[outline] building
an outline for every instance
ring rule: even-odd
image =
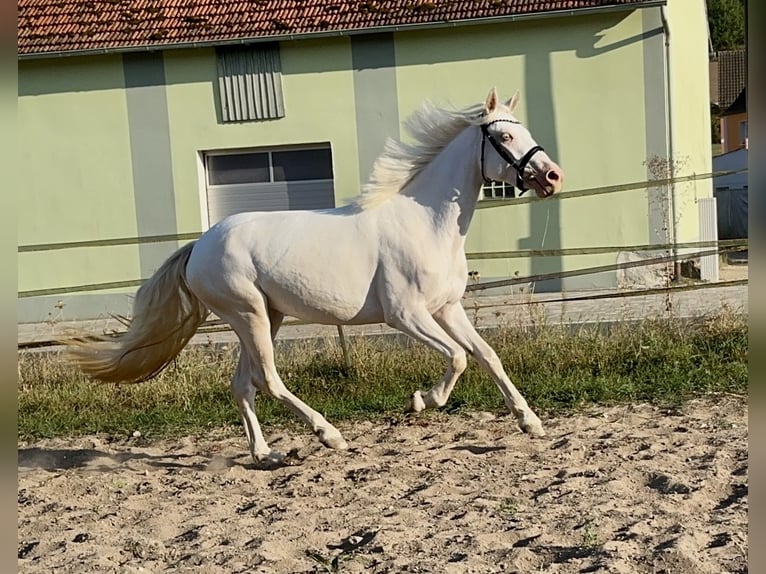
[[[18,318],[22,322],[89,318],[129,312],[132,292],[172,251],[228,213],[245,209],[297,209],[340,205],[358,192],[387,137],[402,137],[401,122],[425,99],[461,107],[481,101],[493,85],[507,98],[518,88],[522,97],[517,114],[566,173],[566,191],[599,188],[665,177],[670,157],[677,175],[710,173],[707,28],[703,0],[667,4],[662,0],[371,1],[327,0],[236,2],[232,0],[19,0],[19,171],[24,188],[19,192]],[[473,253],[550,249],[548,256],[470,259],[471,269],[487,279],[555,272],[615,263],[619,253],[566,254],[562,249],[693,241],[700,237],[697,199],[713,196],[709,179],[677,183],[671,190],[651,188],[479,210],[468,235],[467,250]],[[616,285],[615,271],[536,283],[537,290],[604,288]]]
[[[720,116],[722,140],[722,149],[723,153],[727,153],[748,147],[748,120],[746,100],[746,89],[744,86],[735,100],[723,112]]]
[[[719,51],[713,57],[710,64],[711,90],[711,102],[719,117],[722,153],[727,153],[745,147],[748,133],[746,97],[747,70],[745,49]]]
[[[718,174],[729,172],[724,175],[718,175],[713,179],[714,193],[717,205],[718,237],[723,240],[748,238],[748,152],[747,146],[718,155],[713,158],[713,172]]]

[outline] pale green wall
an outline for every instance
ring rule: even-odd
[[[671,41],[672,69],[675,80],[672,84],[672,109],[675,144],[674,154],[680,165],[679,175],[686,175],[710,173],[712,169],[712,151],[710,140],[709,72],[708,49],[706,30],[705,4],[701,1],[669,2],[667,9]],[[699,240],[699,231],[697,199],[712,197],[712,179],[706,179],[677,185],[678,238],[680,242]]]
[[[54,243],[138,236],[137,220],[147,213],[137,213],[131,162],[130,127],[144,129],[143,118],[128,118],[122,56],[87,57],[20,62],[19,118],[21,171],[29,174],[19,210],[19,245]],[[350,44],[347,38],[329,40],[282,43],[281,50],[286,117],[276,121],[223,124],[218,121],[216,102],[216,62],[214,49],[171,51],[164,54],[164,71],[167,84],[161,104],[167,107],[176,220],[164,233],[199,232],[208,226],[198,162],[201,150],[324,142],[332,143],[337,203],[359,192]],[[138,246],[122,247],[94,247],[19,254],[19,291],[139,279],[148,275],[149,269],[142,270]],[[130,299],[118,293],[133,294],[134,288],[72,295],[59,295],[20,299],[19,314],[20,321],[44,320],[50,312],[65,319],[129,311]],[[175,246],[174,242],[156,245],[169,254]],[[67,304],[62,314],[53,307],[60,300]]]
[[[349,40],[344,38],[326,41],[284,42],[280,47],[286,117],[271,121],[222,124],[217,121],[215,87],[217,82],[215,53],[213,49],[187,50],[166,52],[165,63],[174,178],[176,191],[178,228],[182,231],[198,231],[207,223],[207,212],[201,213],[199,151],[325,142],[331,142],[337,204],[358,191],[358,176],[351,58]]]
[[[90,240],[95,238],[136,236],[136,224],[122,60],[118,55],[87,58],[62,58],[54,61],[19,62],[18,139],[19,181],[23,186],[18,195],[18,241],[20,245]],[[20,254],[18,262],[18,289],[27,290],[136,279],[139,271],[136,247],[96,248],[27,253]]]
[[[566,173],[565,191],[646,180],[646,156],[662,147],[666,112],[657,96],[666,89],[656,25],[656,14],[648,18],[639,11],[393,34],[396,88],[385,94],[385,114],[398,113],[398,118],[376,118],[387,126],[403,120],[427,97],[438,104],[467,105],[481,101],[493,85],[507,98],[518,88],[523,96],[517,114]],[[19,195],[19,244],[32,244],[136,236],[138,227],[133,171],[142,167],[131,163],[131,126],[139,125],[127,107],[123,63],[120,55],[24,61],[19,64],[19,155],[26,188]],[[175,230],[181,233],[205,229],[207,216],[199,159],[200,151],[323,142],[332,143],[337,205],[359,192],[360,137],[367,132],[354,108],[371,81],[353,68],[352,43],[347,37],[281,43],[281,56],[286,117],[271,121],[222,124],[217,109],[215,52],[213,48],[173,50],[164,53],[165,90],[160,90],[167,113],[173,191],[175,200]],[[479,211],[469,233],[467,251],[485,251],[636,244],[652,242],[647,192],[640,190],[589,198],[546,201]],[[677,3],[670,13],[677,79],[673,105],[677,157],[688,157],[684,173],[710,171],[705,29],[701,4],[683,9]],[[139,279],[143,270],[136,246],[55,251],[19,255],[19,290],[28,290],[77,284]],[[564,270],[615,262],[613,255],[472,261],[469,268],[479,270],[484,278]],[[105,293],[24,300],[20,320],[36,320],[59,298],[72,302],[74,316],[110,309],[125,313],[127,297]],[[696,198],[712,194],[709,181],[680,186],[682,240],[698,237]],[[613,285],[614,273],[552,285],[565,288]]]
[[[491,86],[496,86],[504,99],[518,89],[522,96],[516,115],[529,126],[533,136],[565,170],[565,191],[645,180],[646,121],[661,121],[644,117],[644,90],[642,24],[640,11],[514,24],[512,29],[506,26],[481,26],[397,35],[399,105],[403,115],[410,113],[424,97],[461,106],[482,101]],[[469,231],[467,251],[488,251],[635,244],[648,242],[646,194],[639,192],[519,205],[479,211]],[[483,277],[507,277],[518,270],[522,275],[613,263],[616,254],[591,257],[543,258],[472,261],[470,267],[479,271]],[[569,283],[579,285],[593,278],[585,278]]]

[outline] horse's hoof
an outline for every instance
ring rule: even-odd
[[[326,447],[337,450],[345,450],[348,448],[348,444],[342,436],[337,430],[334,429],[330,431],[321,431],[318,435],[320,442]]]
[[[526,420],[519,422],[519,426],[523,432],[530,435],[533,438],[542,438],[546,436],[545,430],[543,428],[541,423],[538,418],[537,420]]]
[[[253,458],[256,466],[262,468],[268,468],[280,465],[283,461],[286,455],[274,450],[269,450],[268,452],[262,453],[254,453]]]
[[[426,407],[424,402],[420,390],[414,392],[411,398],[407,402],[405,408],[406,412],[412,412],[417,413],[423,411]]]

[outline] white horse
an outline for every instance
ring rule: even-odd
[[[347,206],[327,210],[242,213],[224,219],[171,256],[136,293],[132,320],[127,331],[117,339],[81,338],[69,342],[75,359],[88,376],[107,382],[140,382],[154,377],[181,351],[211,311],[230,325],[240,340],[240,358],[230,386],[242,418],[252,458],[257,462],[277,462],[283,455],[271,450],[264,438],[254,410],[256,389],[274,396],[308,424],[325,447],[347,449],[347,443],[335,427],[287,389],[275,367],[273,343],[285,314],[315,323],[343,325],[385,323],[434,348],[449,360],[444,377],[427,392],[415,391],[406,405],[411,412],[443,406],[467,363],[467,351],[490,373],[522,430],[533,436],[544,436],[543,425],[506,374],[496,353],[474,329],[461,304],[468,277],[463,245],[484,180],[504,181],[546,197],[560,190],[564,179],[561,171],[512,113],[518,102],[518,92],[503,105],[493,87],[484,104],[458,111],[441,110],[427,103],[405,123],[416,143],[412,145],[389,141],[362,193]]]

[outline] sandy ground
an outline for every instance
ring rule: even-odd
[[[697,401],[674,413],[646,406],[614,407],[545,421],[549,436],[535,441],[520,434],[509,415],[438,413],[340,425],[352,449],[341,453],[323,448],[305,428],[265,429],[273,447],[292,454],[286,465],[270,470],[253,468],[239,427],[202,437],[150,443],[142,438],[90,437],[19,445],[18,513],[19,573],[149,572],[268,573],[348,572],[511,573],[747,573],[747,405],[743,399],[729,397],[712,401]]]
[[[748,264],[733,264],[721,263],[719,267],[719,280],[723,282],[737,280],[744,280],[749,278],[748,268]]]

